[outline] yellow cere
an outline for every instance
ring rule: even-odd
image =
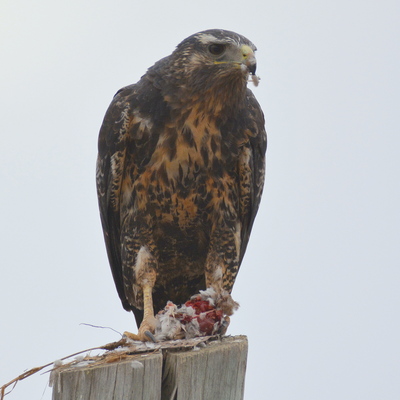
[[[250,55],[254,55],[254,53],[252,49],[247,45],[243,45],[241,48],[243,57],[246,58]]]

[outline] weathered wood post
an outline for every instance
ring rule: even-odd
[[[243,400],[248,345],[246,336],[234,336],[190,345],[190,341],[185,341],[185,345],[180,345],[178,341],[168,342],[149,352],[117,352],[113,353],[112,361],[83,363],[73,366],[60,367],[55,370],[52,377],[53,391],[53,400],[69,400],[73,399],[88,400]]]

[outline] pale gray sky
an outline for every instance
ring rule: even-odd
[[[136,329],[133,317],[122,309],[110,273],[101,231],[94,181],[98,131],[108,104],[119,87],[136,82],[155,61],[170,53],[181,40],[195,32],[211,28],[224,28],[243,34],[257,45],[258,72],[262,79],[258,88],[252,89],[264,110],[269,141],[266,184],[262,204],[233,294],[242,306],[232,319],[229,334],[247,334],[250,344],[245,400],[377,400],[398,400],[400,396],[400,280],[399,255],[400,251],[399,74],[400,5],[398,1],[252,1],[163,1],[1,0],[0,9],[1,72],[0,76],[1,220],[0,283],[0,385],[26,370],[80,350],[119,339],[115,332],[80,326],[80,322],[111,327],[119,331]],[[34,376],[19,384],[8,399],[51,399],[46,376]]]

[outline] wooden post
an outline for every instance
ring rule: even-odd
[[[165,342],[151,352],[141,353],[124,353],[118,358],[119,353],[115,352],[111,362],[107,361],[99,364],[95,362],[84,365],[69,366],[57,368],[52,374],[53,400],[68,400],[72,399],[89,400],[242,400],[243,398],[248,345],[246,336],[236,336],[196,343],[190,345],[190,341],[184,341],[181,347],[177,341],[169,343]]]

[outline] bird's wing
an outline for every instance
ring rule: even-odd
[[[108,256],[116,288],[125,310],[132,310],[125,293],[124,284],[124,274],[121,257],[121,224],[127,216],[135,201],[135,197],[132,186],[144,167],[149,161],[154,151],[165,120],[167,111],[160,92],[149,79],[143,78],[139,83],[120,89],[115,96],[106,113],[99,133],[97,168],[96,174],[98,199],[102,224]]]
[[[241,150],[239,158],[239,178],[240,200],[241,243],[239,265],[241,264],[249,239],[254,220],[258,210],[264,183],[265,169],[265,154],[267,143],[264,121],[264,116],[259,104],[250,90],[248,89],[246,99],[246,107],[247,111],[246,122],[246,132],[249,139],[247,143]]]
[[[97,190],[101,219],[109,261],[117,291],[125,309],[130,310],[124,291],[123,274],[122,270],[120,237],[121,227],[121,210],[122,184],[126,166],[127,154],[131,128],[134,118],[131,98],[135,96],[135,86],[131,85],[117,92],[106,113],[100,130],[98,146],[98,155],[96,173]]]

